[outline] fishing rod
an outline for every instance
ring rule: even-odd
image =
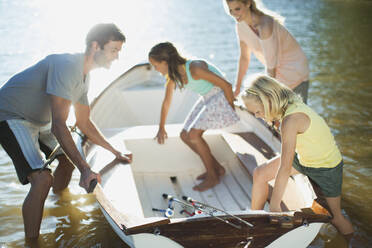
[[[182,199],[187,202],[191,203],[193,206],[197,206],[202,209],[208,208],[214,210],[211,212],[221,212],[233,218],[238,220],[246,225],[250,227],[253,227],[253,224],[252,224],[237,216],[231,214],[225,211],[212,206],[206,204],[195,200],[190,197],[186,196],[182,196]]]
[[[173,201],[183,205],[189,207],[193,208],[209,215],[235,228],[239,229],[243,228],[242,227],[231,222],[220,217],[214,215],[212,211],[208,211],[198,206],[189,204],[183,201],[178,199],[171,195],[164,193],[162,195],[164,199],[172,200]]]

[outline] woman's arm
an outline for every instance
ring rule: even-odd
[[[170,105],[172,100],[173,93],[175,85],[174,81],[170,80],[169,80],[166,87],[166,91],[165,96],[163,100],[161,111],[161,113],[159,127],[158,134],[157,132],[156,138],[159,144],[163,144],[165,139],[166,137],[167,139],[167,134],[165,130],[165,124],[166,120],[169,110]]]
[[[192,61],[190,65],[190,72],[192,76],[195,80],[203,79],[211,83],[216,86],[220,87],[224,92],[226,98],[233,109],[234,109],[234,97],[231,84],[228,82],[223,78],[217,75],[209,70],[207,65],[206,62],[202,61]]]
[[[248,69],[249,64],[250,60],[250,51],[247,45],[242,41],[240,41],[240,55],[238,67],[238,72],[234,95],[236,98],[239,94],[243,79]]]

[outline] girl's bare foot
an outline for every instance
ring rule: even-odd
[[[211,188],[218,184],[220,181],[218,176],[216,175],[211,175],[207,174],[205,180],[199,184],[193,187],[193,190],[202,192]]]
[[[218,168],[215,168],[216,173],[219,178],[220,178],[225,175],[226,171],[224,167],[218,164],[217,167]],[[200,175],[195,179],[199,180],[205,180],[207,177],[207,172],[204,173]]]

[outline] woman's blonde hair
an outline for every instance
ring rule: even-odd
[[[245,5],[247,5],[251,1],[250,10],[257,15],[261,16],[266,14],[270,16],[281,24],[285,24],[284,23],[285,18],[279,14],[266,8],[265,7],[261,0],[223,0],[224,7],[226,12],[230,15],[229,11],[229,7],[227,6],[227,2],[231,2],[235,1],[243,3]]]
[[[255,101],[263,104],[265,120],[270,121],[278,120],[282,119],[285,112],[289,104],[291,104],[295,102],[302,101],[300,96],[296,95],[293,91],[286,86],[279,82],[275,79],[266,75],[260,75],[254,79],[250,87],[243,92],[242,97],[243,101],[250,100],[255,100]]]

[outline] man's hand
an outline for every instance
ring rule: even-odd
[[[100,174],[98,174],[94,172],[88,167],[86,167],[81,173],[79,185],[80,186],[86,190],[88,192],[89,187],[92,180],[97,180],[100,184],[101,180]]]

